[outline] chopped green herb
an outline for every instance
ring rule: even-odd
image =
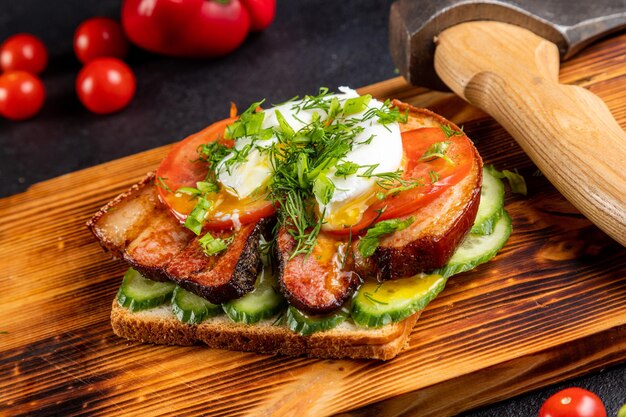
[[[433,184],[439,180],[439,175],[437,171],[432,170],[430,171],[429,172],[429,176],[431,180],[431,184],[432,182]]]
[[[283,134],[287,135],[289,137],[293,137],[295,133],[294,129],[290,126],[282,114],[279,110],[276,110],[275,112],[277,120],[279,124],[279,126]]]
[[[205,220],[205,218],[212,204],[210,201],[200,196],[191,212],[186,219],[184,225],[186,227],[197,235],[201,233]]]
[[[219,186],[215,183],[211,182],[203,181],[201,182],[197,182],[196,185],[197,189],[203,194],[213,193],[217,193],[219,190]]]
[[[508,181],[512,192],[518,194],[527,195],[527,186],[524,177],[518,173],[517,169],[513,172],[508,170],[498,171],[493,165],[489,165],[485,167],[489,173],[496,177],[501,179],[506,178]]]
[[[502,172],[509,182],[511,189],[513,193],[521,194],[527,196],[527,188],[524,177],[522,176],[515,169],[516,173],[508,170],[503,170]]]
[[[372,294],[373,293],[365,292],[363,294],[365,298],[374,303],[382,305],[388,305],[389,303],[381,301],[375,298],[374,297]]]
[[[462,136],[465,134],[462,128],[459,132],[459,130],[455,130],[451,127],[449,125],[445,125],[439,124],[440,127],[444,133],[446,137],[446,139],[448,139],[453,136]]]
[[[234,239],[234,235],[226,239],[217,238],[213,237],[210,233],[206,233],[203,237],[198,240],[198,242],[201,246],[204,252],[207,256],[211,256],[219,253],[227,249],[230,244]]]
[[[439,142],[436,142],[429,146],[429,147],[420,158],[420,161],[427,161],[425,162],[431,161],[437,158],[441,158],[449,163],[454,165],[454,163],[447,155],[446,157],[446,152],[451,144],[451,142],[447,141],[443,141]]]
[[[359,165],[355,163],[350,161],[347,161],[337,165],[336,168],[335,176],[339,177],[343,177],[345,178],[350,175],[352,175],[356,173],[360,167]]]
[[[320,174],[315,181],[313,185],[313,193],[319,200],[324,206],[329,203],[334,193],[335,187],[334,183],[324,174]]]
[[[168,192],[173,193],[173,192],[170,188],[165,182],[169,178],[158,177],[157,180],[157,186],[167,191]]]
[[[401,219],[393,219],[381,221],[368,230],[365,236],[360,239],[358,246],[359,251],[363,257],[368,257],[372,255],[378,247],[380,243],[380,237],[394,232],[403,230],[410,226],[414,221],[414,217],[410,217],[403,220]]]
[[[252,136],[258,134],[261,130],[265,115],[265,113],[256,111],[258,107],[262,105],[265,100],[261,100],[261,101],[253,103],[239,116],[239,119],[227,127],[224,136],[227,139],[235,139],[248,136]]]
[[[362,112],[367,109],[367,106],[371,100],[373,96],[369,95],[358,96],[360,97],[351,98],[345,101],[343,109],[343,115],[350,115]]]
[[[193,196],[197,196],[201,194],[201,192],[198,188],[188,187],[181,187],[176,190],[177,193],[182,193],[187,194],[193,197]]]

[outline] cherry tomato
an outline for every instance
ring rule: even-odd
[[[7,72],[0,76],[0,114],[5,117],[12,120],[23,120],[31,117],[38,113],[44,103],[45,95],[45,89],[43,84],[37,76],[23,71]]]
[[[275,16],[276,4],[276,0],[241,0],[241,1],[250,14],[250,20],[251,24],[250,29],[253,31],[260,31],[266,29],[272,22]]]
[[[600,398],[593,393],[582,388],[572,387],[560,391],[547,399],[542,406],[539,412],[539,417],[606,417],[606,411]]]
[[[120,24],[114,20],[102,17],[95,17],[87,20],[80,24],[75,33],[74,38],[74,50],[79,60],[84,64],[96,58],[103,57],[125,58],[128,51],[128,42]]]
[[[48,54],[45,46],[42,41],[33,35],[24,33],[11,36],[0,47],[0,65],[3,71],[24,71],[36,74],[40,73],[45,69],[48,59]]]
[[[402,132],[402,137],[404,160],[403,168],[405,180],[419,180],[419,186],[393,194],[382,200],[375,202],[365,211],[360,221],[351,227],[337,230],[326,230],[327,234],[344,235],[358,232],[370,226],[375,221],[397,218],[409,215],[436,198],[451,186],[459,182],[468,175],[474,163],[474,155],[473,146],[466,135],[454,135],[447,137],[444,131],[438,127],[425,127]],[[449,145],[444,154],[453,162],[440,158],[424,161],[420,159],[430,146],[439,142],[447,142]]]
[[[78,75],[76,82],[76,88],[78,96],[81,102],[91,111],[98,114],[106,114],[118,111],[128,105],[134,95],[136,84],[135,78],[131,69],[123,62],[115,58],[98,58],[85,65]]]
[[[176,217],[183,221],[195,206],[195,199],[191,199],[188,194],[176,193],[176,190],[182,187],[196,187],[196,182],[204,180],[208,170],[207,165],[198,160],[197,150],[199,146],[219,139],[223,143],[228,146],[234,145],[232,140],[221,139],[227,125],[235,121],[237,117],[232,117],[213,124],[201,131],[188,137],[174,146],[158,168],[156,174],[157,178],[163,181],[167,187],[158,186],[158,192],[161,199]],[[205,227],[212,229],[222,229],[234,226],[232,220],[223,216],[226,214],[230,215],[237,210],[239,223],[244,224],[272,215],[275,211],[273,204],[265,199],[247,199],[239,200],[223,190],[213,196],[213,206],[215,215],[209,213]]]

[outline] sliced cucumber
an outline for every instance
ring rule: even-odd
[[[289,306],[287,313],[287,324],[291,330],[302,335],[309,335],[321,331],[329,330],[337,326],[343,322],[349,317],[350,313],[349,308],[343,307],[332,313],[321,316],[317,316],[309,315],[299,310],[292,306]]]
[[[213,304],[201,297],[185,290],[177,286],[173,292],[172,303],[172,311],[179,321],[190,324],[197,324],[201,322],[206,318],[213,317],[221,313],[222,309],[220,305]]]
[[[483,263],[488,261],[493,258],[504,245],[510,236],[512,228],[511,219],[506,210],[501,217],[496,223],[493,233],[489,235],[479,235],[469,234],[455,252],[446,265],[435,272],[447,277],[452,275],[470,270]]]
[[[275,288],[277,285],[276,278],[264,267],[257,280],[255,288],[252,292],[246,294],[240,298],[226,302],[222,306],[223,310],[232,321],[248,324],[252,324],[271,317],[275,315],[281,311],[286,303],[284,298]]]
[[[442,291],[445,286],[446,280],[443,276],[435,274],[421,274],[412,277],[386,281],[382,283],[367,282],[362,285],[353,299],[352,318],[356,324],[369,327],[379,327],[405,319],[423,308]]]
[[[502,215],[504,203],[504,186],[501,180],[493,175],[487,170],[483,168],[483,179],[479,205],[475,221],[471,230],[472,234],[486,235],[492,233],[496,223]]]
[[[170,300],[176,284],[168,282],[157,282],[144,277],[137,271],[130,267],[125,274],[117,296],[118,303],[133,312],[139,311],[155,307],[164,304]]]

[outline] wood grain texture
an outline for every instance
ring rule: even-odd
[[[169,148],[163,147],[40,183],[21,194],[0,200],[0,284],[0,352],[0,415],[115,415],[320,416],[341,413],[346,416],[445,416],[626,360],[626,250],[590,223],[555,190],[501,126],[455,96],[407,86],[400,78],[361,89],[378,97],[395,97],[416,105],[425,104],[464,127],[486,160],[501,169],[518,168],[528,181],[529,197],[508,194],[506,204],[515,224],[511,240],[495,260],[471,272],[452,277],[443,293],[426,309],[412,333],[409,349],[390,362],[291,358],[190,347],[150,346],[127,342],[114,336],[109,325],[110,306],[126,266],[105,254],[87,231],[85,221],[102,205],[153,169]],[[563,66],[560,81],[585,86],[606,101],[623,128],[626,124],[626,81],[625,66],[626,34],[590,47],[584,54]]]
[[[626,164],[626,135],[601,99],[590,91],[580,86],[559,84],[559,53],[556,45],[519,26],[493,21],[479,21],[460,24],[443,31],[438,37],[435,55],[435,69],[443,81],[457,94],[494,117],[513,137],[562,194],[588,218],[620,243],[626,247],[626,172],[623,168]]]

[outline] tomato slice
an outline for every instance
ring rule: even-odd
[[[338,235],[347,235],[351,233],[358,233],[379,221],[407,216],[429,203],[451,186],[459,182],[469,174],[474,162],[474,155],[473,146],[466,135],[454,135],[447,137],[444,131],[438,127],[426,127],[402,132],[404,180],[419,180],[419,185],[415,187],[390,196],[371,205],[364,213],[360,221],[351,227],[337,230],[328,230],[327,233]],[[430,147],[437,142],[449,142],[445,154],[452,162],[439,157],[428,161],[419,160]]]
[[[233,146],[233,141],[223,139],[223,134],[227,126],[235,121],[237,117],[233,117],[214,123],[201,131],[191,135],[174,146],[158,168],[156,174],[159,197],[179,220],[184,221],[195,205],[197,198],[193,198],[184,193],[176,192],[181,187],[196,187],[196,183],[205,179],[208,169],[206,163],[199,161],[197,149],[203,144],[218,140],[228,146]],[[206,220],[205,227],[211,229],[223,229],[230,228],[238,224],[246,224],[271,215],[276,211],[273,204],[263,198],[246,198],[240,200],[225,191],[221,191],[210,196],[213,203],[212,208]]]

